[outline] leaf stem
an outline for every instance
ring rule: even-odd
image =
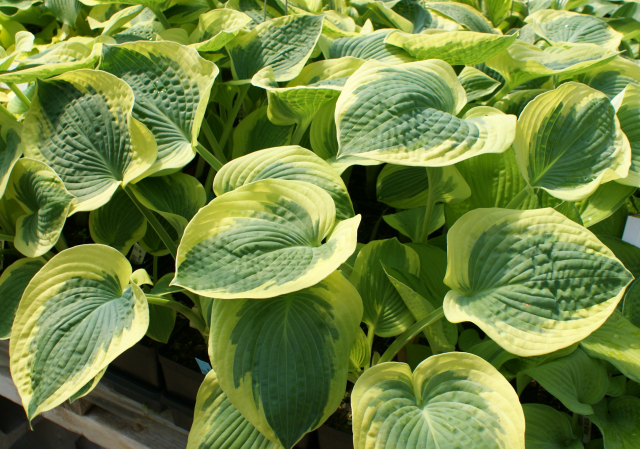
[[[304,120],[297,125],[295,132],[292,138],[291,144],[294,145],[299,145],[299,144],[304,136],[305,133],[311,123],[311,120]]]
[[[4,106],[0,104],[0,112],[1,112],[13,121],[19,123],[15,116]]]
[[[213,152],[216,156],[223,164],[227,162],[227,158],[224,154],[223,149],[220,145],[207,121],[203,120],[201,127],[204,133],[206,138],[210,145],[213,150]]]
[[[525,187],[504,207],[507,209],[517,209],[525,200],[529,194],[527,187]]]
[[[124,187],[124,191],[128,194],[132,201],[146,218],[148,222],[163,242],[175,260],[177,253],[177,248],[172,239],[152,211],[150,210],[142,204],[140,202],[135,195],[130,186]]]
[[[171,26],[163,12],[160,10],[159,6],[155,6],[150,8],[165,30],[169,29],[172,27]]]
[[[154,283],[157,282],[158,278],[158,258],[157,256],[153,256],[153,281]]]
[[[10,249],[0,249],[0,254],[5,255],[13,255],[23,257],[25,256],[17,250],[12,248],[8,248]]]
[[[148,303],[172,309],[180,313],[187,318],[188,318],[192,326],[203,334],[206,334],[206,324],[200,315],[186,306],[174,300],[165,298],[160,296],[150,295],[146,295]]]
[[[425,214],[424,219],[420,233],[419,239],[419,243],[427,243],[429,234],[430,225],[430,221],[434,206],[435,205],[434,188],[430,188],[428,194],[428,200]]]
[[[63,234],[61,232],[59,238],[54,247],[59,252],[69,248],[69,247]]]
[[[402,348],[411,340],[426,328],[444,317],[443,307],[440,307],[421,320],[412,325],[409,329],[399,336],[396,339],[388,348],[381,357],[378,362],[379,363],[390,362]]]
[[[13,235],[5,234],[0,234],[0,241],[4,241],[13,242],[15,238]]]
[[[239,112],[241,106],[248,91],[251,86],[251,84],[240,85],[240,90],[231,112],[227,118],[219,144],[221,150],[223,151],[227,141],[233,128],[233,125]],[[205,185],[205,191],[208,196],[212,189],[213,179],[216,171],[212,166],[209,171]],[[205,135],[206,137],[206,130]]]
[[[371,367],[371,360],[373,356],[373,342],[375,334],[375,330],[373,325],[369,326],[368,325],[367,334],[367,345],[369,349],[369,353],[370,355],[365,366],[365,370]]]
[[[30,108],[31,104],[31,102],[21,90],[17,87],[15,83],[11,82],[6,82],[5,84],[9,87],[23,104],[28,108]]]
[[[210,167],[216,171],[218,171],[222,168],[223,164],[219,159],[210,152],[201,144],[197,143],[195,146],[195,149],[200,156],[210,165]]]

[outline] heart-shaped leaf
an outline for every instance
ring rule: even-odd
[[[273,124],[269,119],[267,114],[268,106],[264,106],[257,109],[243,119],[235,129],[233,137],[233,150],[232,154],[234,159],[263,149],[288,145],[291,143],[294,127],[294,125],[281,126]]]
[[[391,64],[396,64],[413,61],[414,59],[402,49],[396,46],[385,43],[386,37],[395,30],[387,29],[381,29],[365,35],[361,36],[345,38],[340,38],[333,41],[321,40],[320,42],[324,55],[326,59],[334,59],[348,56],[361,59],[368,60],[372,59]]]
[[[198,25],[189,37],[189,46],[201,52],[217,52],[234,39],[245,25],[251,21],[251,18],[244,13],[230,9],[215,9],[199,16],[198,19]]]
[[[45,265],[45,260],[41,258],[23,258],[15,262],[6,268],[0,277],[0,340],[7,339],[10,337],[12,324],[21,298],[25,289],[33,277]]]
[[[25,291],[17,311],[10,338],[11,372],[29,419],[66,401],[103,370],[114,359],[141,339],[147,330],[148,322],[147,302],[143,292],[130,280],[132,273],[130,264],[120,252],[105,245],[81,245],[62,251],[51,259],[34,277]]]
[[[206,449],[221,448],[231,440],[244,449],[274,449],[281,448],[281,446],[268,440],[246,420],[238,410],[232,405],[227,396],[222,390],[215,371],[211,370],[206,376],[199,388],[195,407],[193,424],[190,430],[187,449]]]
[[[418,60],[440,59],[452,65],[474,65],[482,63],[494,57],[510,46],[516,39],[517,35],[506,36],[470,31],[457,31],[429,30],[419,34],[412,34],[395,31],[387,35],[384,42],[402,48],[410,55]]]
[[[445,316],[452,322],[472,321],[508,352],[525,357],[545,354],[568,346],[583,339],[601,326],[615,309],[632,277],[612,252],[599,241],[591,232],[550,208],[525,211],[493,208],[472,210],[460,218],[447,234],[448,250],[448,267],[444,282],[452,289],[447,295],[444,302]],[[590,276],[597,276],[599,282],[592,282]]]
[[[187,227],[179,247],[176,262],[176,277],[172,283],[204,296],[220,298],[268,298],[298,290],[316,284],[338,268],[355,251],[357,227],[361,216],[346,220],[335,226],[335,205],[330,195],[320,188],[308,182],[274,179],[268,179],[243,186],[216,198],[196,214]]]
[[[171,175],[159,177],[149,177],[135,184],[132,189],[137,199],[145,206],[164,218],[175,230],[179,238],[191,219],[206,202],[206,195],[203,187],[197,179],[184,173],[176,173]]]
[[[568,77],[589,71],[597,67],[605,65],[617,56],[617,52],[592,45],[573,46],[568,48],[560,47],[550,47],[542,49],[517,40],[506,50],[485,63],[488,67],[500,73],[504,78],[506,83],[501,92],[506,93],[529,81],[546,76],[560,75]]]
[[[152,133],[158,148],[157,159],[149,169],[146,175],[157,172],[172,172],[184,166],[194,158],[197,141],[212,87],[219,71],[215,64],[201,58],[195,50],[175,43],[167,42],[134,42],[115,46],[104,46],[100,68],[124,80],[133,90],[135,97],[133,117],[143,123]]]
[[[389,267],[415,275],[419,275],[420,261],[416,252],[394,239],[373,241],[364,246],[358,256],[352,273],[349,280],[359,292],[364,304],[364,314],[363,321],[368,325],[369,332],[384,337],[396,336],[407,330],[414,323],[415,319],[405,304],[401,296],[386,276],[382,263]]]
[[[457,163],[456,167],[471,189],[472,195],[462,202],[445,204],[445,214],[449,228],[468,211],[480,208],[501,207],[507,206],[514,197],[526,187],[526,182],[522,176],[518,167],[515,154],[511,149],[499,154],[486,154]],[[531,196],[522,203],[520,208],[525,209],[536,207],[536,198]]]
[[[500,86],[500,82],[489,76],[483,72],[475,68],[466,66],[460,73],[458,77],[466,93],[468,102],[470,102],[484,97],[492,93]]]
[[[218,197],[225,193],[247,184],[266,179],[282,179],[308,182],[320,187],[330,194],[335,203],[337,220],[343,220],[354,216],[353,206],[346,187],[342,179],[327,163],[312,152],[299,146],[290,146],[265,149],[250,154],[227,163],[215,176],[213,189]]]
[[[583,445],[574,435],[570,420],[566,414],[558,411],[549,406],[541,404],[523,404],[523,409],[526,423],[525,440],[526,449],[583,449]]]
[[[609,380],[606,369],[600,361],[589,357],[582,349],[579,348],[569,355],[524,371],[528,375],[537,381],[541,386],[564,404],[568,409],[577,414],[588,415],[594,414],[591,405],[601,402],[607,390]]]
[[[340,145],[339,158],[346,155],[363,157],[393,164],[437,167],[451,164],[484,153],[499,153],[505,151],[511,144],[515,135],[515,117],[505,115],[496,109],[486,108],[482,113],[467,119],[460,119],[456,117],[466,103],[466,94],[451,66],[442,61],[430,60],[390,66],[377,61],[368,61],[349,78],[337,102],[335,115]]]
[[[595,423],[603,434],[606,449],[633,449],[637,444],[637,437],[640,430],[640,399],[629,396],[622,396],[622,397],[603,400],[595,409],[595,414],[589,417]]]
[[[127,255],[132,246],[137,242],[144,237],[147,229],[147,221],[137,207],[131,200],[125,191],[119,188],[107,204],[91,212],[89,216],[89,231],[94,242],[110,246]]]
[[[635,326],[619,312],[615,311],[603,325],[581,342],[581,346],[589,356],[608,361],[627,377],[632,380],[640,383],[640,328]]]
[[[256,74],[252,79],[252,84],[266,90],[269,104],[268,109],[268,114],[270,121],[277,125],[283,126],[295,124],[299,125],[299,130],[306,130],[310,122],[322,105],[338,97],[348,77],[356,71],[365,61],[351,57],[344,57],[339,59],[319,61],[306,66],[297,77],[292,80],[284,87],[278,87],[272,67],[267,67]]]
[[[308,432],[320,426],[335,410],[344,396],[351,349],[355,340],[362,314],[362,302],[357,292],[340,273],[334,272],[316,285],[299,291],[268,299],[215,300],[213,306],[209,350],[214,370],[218,373],[219,383],[231,402],[253,426],[272,441],[276,441],[290,449]]]
[[[535,12],[527,17],[525,22],[531,24],[536,34],[548,41],[555,43],[590,43],[616,52],[620,45],[623,35],[612,28],[604,21],[597,17],[585,14],[575,13],[577,12],[548,9]]]
[[[38,257],[48,252],[57,242],[60,236],[68,214],[74,203],[74,197],[66,190],[62,181],[51,168],[44,163],[33,159],[21,158],[16,163],[12,171],[6,194],[7,199],[16,201],[22,206],[24,213],[17,219],[14,245],[19,251],[28,257]]]
[[[276,82],[288,81],[296,77],[303,68],[313,51],[322,30],[323,15],[288,15],[261,23],[250,32],[236,38],[226,46],[231,60],[231,67],[234,79],[247,84],[254,75],[267,66],[271,66]]]
[[[480,357],[470,354],[454,352],[429,357],[412,372],[407,364],[390,362],[377,365],[367,371],[358,379],[351,396],[353,415],[354,447],[360,449],[371,447],[384,447],[402,449],[427,448],[442,448],[461,449],[470,447],[485,448],[525,448],[525,418],[517,396],[511,386],[498,371]]]
[[[543,189],[556,198],[572,201],[581,200],[591,195],[602,182],[627,176],[631,159],[631,150],[625,136],[621,131],[614,107],[605,95],[583,84],[570,82],[563,84],[553,91],[539,95],[527,105],[518,119],[517,132],[514,147],[521,171],[530,186]]]
[[[17,132],[12,129],[8,129],[6,135],[6,139],[0,138],[0,198],[4,195],[13,167],[22,154],[21,140]]]
[[[77,70],[49,80],[40,80],[36,82],[37,89],[24,122],[23,143],[25,156],[45,162],[60,176],[66,188],[77,200],[74,211],[86,211],[93,210],[107,203],[117,188],[128,184],[149,169],[155,160],[157,153],[155,140],[149,130],[131,115],[134,104],[134,95],[131,89],[125,82],[106,72],[91,70]]]

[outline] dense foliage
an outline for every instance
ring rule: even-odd
[[[146,336],[167,343],[179,312],[207,341],[212,369],[199,391],[189,448],[292,448],[303,436],[326,422],[349,392],[355,448],[530,448],[637,448],[640,440],[640,286],[640,249],[620,240],[627,214],[638,213],[635,193],[640,182],[640,8],[636,2],[593,0],[328,1],[190,0],[81,0],[3,0],[0,6],[0,164],[0,221],[5,271],[0,278],[0,338],[10,338],[11,372],[29,418],[91,392],[113,360]],[[545,400],[520,404],[527,386],[547,395]]]

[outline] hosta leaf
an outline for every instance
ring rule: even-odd
[[[618,95],[628,84],[640,84],[640,67],[634,62],[617,55],[612,61],[605,65],[579,76],[578,80],[604,93],[611,99]]]
[[[335,206],[331,196],[319,187],[307,182],[275,179],[268,179],[243,186],[216,198],[200,210],[187,226],[179,248],[176,263],[176,276],[173,283],[200,295],[219,298],[268,298],[298,290],[316,284],[338,268],[355,251],[357,227],[361,216],[342,221],[335,228]],[[326,243],[320,243],[327,237]]]
[[[129,84],[136,98],[133,110],[133,117],[143,123],[152,133],[157,143],[158,151],[156,160],[147,173],[162,172],[171,172],[183,167],[194,158],[200,128],[209,99],[210,92],[219,70],[214,64],[201,58],[195,50],[171,42],[137,42],[114,46],[104,46],[100,69],[112,73]]]
[[[148,326],[147,300],[139,287],[130,281],[131,267],[126,258],[115,249],[101,245],[81,245],[62,251],[51,259],[34,277],[24,293],[13,325],[10,342],[11,372],[29,419],[66,401],[103,370],[115,358],[142,338]]]
[[[98,384],[106,372],[108,367],[105,367],[101,372],[96,375],[93,379],[88,382],[77,392],[69,398],[69,402],[72,403],[77,400],[85,396],[91,392]]]
[[[506,36],[470,31],[457,31],[429,30],[419,34],[412,34],[395,31],[387,35],[385,43],[402,48],[410,55],[418,60],[441,59],[452,65],[472,65],[479,64],[497,55],[511,45],[516,40],[517,35]]]
[[[498,153],[504,151],[510,146],[515,134],[515,117],[503,115],[500,111],[489,108],[491,112],[468,119],[460,119],[456,117],[466,102],[466,95],[452,68],[443,61],[431,60],[390,66],[376,61],[368,61],[349,78],[337,102],[335,115],[340,145],[339,156],[352,155],[390,163],[419,166],[437,166],[450,165],[462,160],[484,153]]]
[[[602,20],[596,17],[569,11],[561,11],[548,9],[535,12],[527,17],[525,21],[533,26],[535,33],[548,41],[555,43],[591,43],[610,50],[616,51],[620,45],[623,35],[613,29]]]
[[[226,48],[231,59],[231,68],[235,80],[247,82],[264,67],[271,66],[277,82],[288,81],[296,77],[300,72],[311,55],[322,30],[323,15],[289,15],[264,22],[254,28],[251,32],[238,37],[228,44]]]
[[[280,88],[275,80],[275,76],[271,67],[267,67],[256,74],[252,79],[252,84],[266,90],[269,103],[268,114],[270,121],[277,125],[283,126],[297,124],[305,128],[322,105],[338,97],[348,77],[365,62],[360,59],[349,57],[344,57],[336,60],[328,60],[320,61],[307,65],[298,76],[289,82],[286,87]]]
[[[198,20],[198,24],[196,28],[189,37],[190,47],[202,52],[214,52],[219,50],[234,39],[245,25],[251,21],[251,18],[244,13],[230,9],[215,9],[199,16]]]
[[[146,8],[142,5],[136,5],[127,7],[117,10],[118,5],[111,4],[109,5],[98,5],[92,8],[87,18],[87,22],[91,29],[102,29],[102,35],[110,35],[135,18]]]
[[[617,109],[617,116],[619,120],[621,128],[628,140],[631,148],[631,164],[627,177],[623,179],[618,180],[619,183],[635,187],[640,187],[640,117],[640,86],[633,84],[629,84],[619,96],[614,101],[620,105]]]
[[[162,25],[156,21],[146,21],[142,22],[139,22],[123,31],[113,36],[117,43],[123,43],[147,40],[155,40],[159,32],[163,31]]]
[[[635,191],[634,187],[623,185],[617,182],[609,182],[599,186],[597,190],[589,197],[576,204],[581,216],[582,220],[586,227],[592,226],[604,220],[610,216],[622,206],[628,197]]]
[[[635,326],[640,328],[640,282],[634,281],[626,292],[622,303],[621,313]]]
[[[532,45],[516,40],[507,50],[487,61],[485,65],[501,74],[506,80],[506,92],[529,81],[546,76],[556,75],[571,76],[576,75],[606,64],[617,56],[617,52],[593,45],[585,45],[569,47],[549,47],[542,50]]]
[[[481,71],[472,67],[465,67],[458,76],[458,79],[461,83],[466,93],[467,101],[470,102],[486,96],[492,93],[500,86],[500,82],[499,82],[485,74]]]
[[[473,210],[460,218],[447,234],[448,247],[448,267],[444,282],[453,289],[447,294],[444,303],[445,316],[452,322],[470,321],[476,324],[491,338],[511,353],[526,357],[549,353],[568,346],[583,339],[603,324],[616,307],[632,277],[612,252],[587,230],[550,208],[525,211],[493,208]],[[590,276],[599,279],[594,284]]]
[[[337,98],[324,104],[318,111],[312,122],[309,135],[310,139],[311,147],[318,156],[327,161],[330,165],[338,174],[342,174],[346,169],[353,165],[362,165],[366,166],[381,165],[379,161],[352,156],[344,156],[337,160],[339,146],[336,134],[336,124],[334,119],[335,109]]]
[[[588,415],[593,414],[592,404],[596,404],[604,398],[608,385],[608,377],[605,367],[599,360],[590,358],[584,351],[579,348],[569,355],[525,371],[523,372],[536,380],[541,386],[564,404],[568,409],[577,414]]]
[[[510,11],[513,11],[513,0],[487,0],[481,3],[482,7],[482,11],[485,16],[492,22],[493,26],[497,26],[509,15]]]
[[[599,428],[603,435],[606,449],[632,449],[637,445],[640,428],[640,399],[635,397],[627,396],[609,399],[601,403],[599,407],[594,407],[596,412],[595,414],[589,417]]]
[[[521,171],[530,186],[543,189],[556,198],[572,201],[581,200],[594,193],[600,184],[616,177],[623,178],[627,176],[631,155],[627,140],[622,132],[613,106],[605,95],[583,84],[570,82],[563,84],[553,91],[539,95],[527,105],[518,120],[516,137],[514,147]]]
[[[515,376],[507,370],[503,365],[511,360],[518,359],[519,357],[506,351],[494,341],[486,337],[484,340],[474,345],[466,351],[484,359],[501,372],[507,380],[510,380]]]
[[[388,225],[397,230],[402,234],[408,237],[414,242],[420,242],[420,235],[424,224],[427,206],[403,210],[395,214],[384,215],[383,218]],[[439,229],[445,224],[444,207],[442,204],[436,204],[433,208],[429,222],[428,235]]]
[[[7,130],[5,139],[0,138],[0,198],[4,195],[13,167],[22,154],[22,149],[20,137],[16,131],[12,129]]]
[[[77,70],[50,80],[38,80],[36,93],[24,122],[22,147],[26,156],[43,161],[59,175],[68,191],[78,199],[74,210],[87,211],[96,209],[106,203],[118,187],[126,185],[143,174],[156,159],[156,145],[152,135],[141,123],[131,116],[134,100],[133,93],[128,85],[114,76],[103,71]]]
[[[200,386],[196,400],[193,424],[189,433],[187,449],[222,449],[228,447],[234,449],[276,449],[282,446],[268,440],[245,419],[236,407],[232,405],[227,396],[222,390],[215,371],[211,369]],[[229,443],[236,443],[229,447]]]
[[[629,213],[626,204],[622,204],[617,210],[604,220],[591,226],[590,230],[600,237],[604,237],[608,236],[616,238],[622,238],[625,226]]]
[[[25,289],[33,277],[45,264],[45,260],[41,258],[23,258],[13,263],[5,269],[0,277],[0,340],[7,339],[10,337],[12,324],[21,298]]]
[[[80,11],[83,5],[77,0],[44,0],[44,5],[54,17],[69,27],[74,27]]]
[[[206,195],[203,187],[197,179],[184,173],[177,173],[161,177],[150,177],[133,185],[133,190],[136,197],[143,205],[162,216],[176,231],[179,237],[190,220],[206,202]]]
[[[352,273],[349,280],[359,292],[364,304],[364,315],[363,320],[369,328],[369,333],[373,332],[377,335],[387,337],[399,335],[411,326],[415,320],[396,289],[386,276],[382,263],[388,267],[415,275],[419,275],[420,263],[418,255],[415,251],[394,239],[373,241],[364,246],[358,256]]]
[[[471,31],[486,33],[494,33],[495,31],[491,24],[481,13],[471,6],[462,3],[446,2],[425,2],[424,5],[428,10],[434,11],[447,17],[463,26]]]
[[[526,182],[520,173],[514,152],[510,149],[501,154],[491,154],[483,155],[462,161],[455,166],[471,188],[471,196],[458,204],[445,204],[445,214],[449,228],[468,211],[480,208],[495,207],[505,207],[520,191],[526,187]],[[534,208],[536,205],[534,197],[530,197],[523,203],[522,208]]]
[[[22,206],[24,213],[17,219],[14,245],[19,251],[28,257],[37,257],[46,253],[57,243],[70,210],[73,205],[74,199],[67,191],[62,181],[50,167],[39,161],[22,157],[15,163],[6,192],[6,198],[16,200]]]
[[[264,106],[257,109],[243,119],[235,129],[233,137],[233,158],[237,158],[263,149],[288,145],[291,143],[294,127],[293,125],[283,126],[276,125],[269,120],[267,113],[268,107]]]
[[[214,182],[213,189],[218,197],[225,193],[247,184],[266,179],[281,179],[302,181],[314,184],[329,193],[334,200],[337,220],[343,220],[355,216],[347,189],[341,177],[324,161],[312,152],[299,146],[289,146],[272,148],[259,151],[227,163],[216,175]]]
[[[604,235],[599,235],[598,237],[615,255],[633,275],[636,278],[640,278],[640,248],[626,242],[618,238]]]
[[[146,335],[152,339],[167,344],[175,325],[176,315],[176,311],[166,307],[150,304],[149,305],[149,326]]]
[[[334,272],[316,285],[299,291],[268,299],[214,300],[209,349],[212,362],[222,388],[244,417],[264,435],[290,449],[306,433],[320,426],[338,407],[344,395],[351,348],[355,340],[362,314],[362,302],[356,291],[340,273]]]
[[[350,364],[349,371],[359,371],[369,363],[371,357],[369,345],[367,337],[362,329],[358,328],[356,332],[356,337],[353,345],[350,351]]]
[[[142,248],[148,253],[154,256],[161,257],[169,254],[169,251],[152,226],[148,226],[145,235],[139,242]],[[179,242],[180,236],[173,226],[159,214],[152,212],[173,241],[175,242]]]
[[[581,342],[581,346],[589,356],[608,361],[627,377],[637,382],[640,382],[640,329],[634,325],[620,313],[614,312],[603,325]]]
[[[99,60],[100,51],[102,44],[96,42],[92,48],[81,42],[72,41],[70,42],[63,42],[53,45],[42,52],[24,59],[16,69],[0,74],[0,82],[27,83],[56,76],[71,71],[82,69],[94,68]]]
[[[372,447],[407,449],[425,448],[429,449],[442,448],[460,449],[470,447],[483,448],[524,448],[525,420],[516,392],[498,371],[478,356],[462,353],[446,353],[427,358],[412,374],[408,364],[390,362],[381,364],[366,371],[358,380],[352,393],[354,448],[361,449]]]
[[[428,203],[428,196],[429,180],[426,168],[387,164],[383,168],[378,176],[376,183],[377,200],[395,208],[408,209],[424,206]]]
[[[323,52],[326,59],[341,58],[347,56],[367,60],[373,59],[390,64],[396,64],[413,61],[414,59],[402,49],[396,46],[385,43],[386,37],[395,30],[387,29],[381,29],[366,35],[356,37],[340,38],[330,42],[323,40],[319,41],[323,47]]]
[[[91,212],[89,216],[89,231],[94,242],[110,246],[116,249],[126,255],[134,244],[144,237],[147,229],[147,221],[136,206],[122,189],[119,188],[107,204]]]
[[[539,404],[523,404],[523,408],[526,424],[525,439],[526,449],[583,449],[582,443],[577,439],[572,430],[571,422],[565,413],[560,412],[547,405]]]
[[[401,296],[403,301],[414,317],[416,321],[420,321],[436,310],[436,307],[427,299],[430,295],[428,288],[420,278],[407,272],[403,272],[387,266],[383,265],[384,271],[386,275]],[[429,343],[430,348],[434,354],[453,351],[455,350],[455,346],[449,343],[443,329],[443,320],[439,320],[426,328],[423,332]]]

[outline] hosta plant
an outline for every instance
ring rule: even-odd
[[[28,418],[90,393],[113,360],[146,337],[165,343],[171,338],[177,313],[202,335],[212,368],[199,389],[188,448],[290,448],[342,410],[352,410],[343,427],[351,428],[356,449],[637,448],[640,443],[640,272],[640,249],[621,240],[627,215],[639,212],[640,160],[640,14],[635,2],[482,0],[438,1],[300,0],[158,1],[154,0],[57,2],[29,0],[2,3],[0,10],[0,233],[3,272],[0,276],[0,339],[10,339],[10,370]]]

